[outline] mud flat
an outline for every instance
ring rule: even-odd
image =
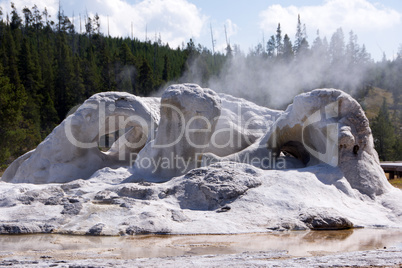
[[[178,267],[201,266],[205,267],[232,266],[238,267],[251,266],[309,267],[354,266],[362,267],[373,266],[400,267],[402,263],[402,229],[354,229],[339,231],[298,231],[262,234],[216,235],[143,235],[118,237],[51,235],[6,235],[0,236],[0,266],[29,267],[123,267],[131,266],[164,267]]]

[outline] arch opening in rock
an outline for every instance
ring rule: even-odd
[[[300,161],[305,165],[307,165],[310,160],[310,155],[305,148],[301,142],[295,141],[288,141],[280,147],[280,152],[284,154],[286,156],[294,157]]]

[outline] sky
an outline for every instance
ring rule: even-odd
[[[275,1],[271,0],[253,0],[243,1],[221,0],[88,0],[60,0],[61,7],[74,23],[77,31],[80,30],[80,15],[83,29],[85,15],[92,17],[97,13],[100,17],[102,32],[111,36],[134,37],[141,40],[154,40],[160,36],[163,43],[168,43],[173,49],[186,43],[192,38],[194,42],[212,50],[211,31],[213,36],[215,51],[223,52],[228,41],[232,46],[237,45],[245,54],[264,40],[265,44],[271,35],[275,35],[277,25],[281,23],[282,35],[287,34],[294,43],[297,21],[297,17],[300,13],[301,23],[306,25],[308,40],[311,45],[316,37],[318,29],[321,38],[327,37],[328,42],[337,28],[342,27],[347,43],[351,29],[358,37],[358,44],[364,45],[374,60],[378,61],[382,59],[384,52],[388,59],[393,59],[402,46],[402,0],[396,0],[292,0]],[[31,8],[36,4],[41,11],[45,6],[55,21],[59,4],[59,0],[13,0],[13,1],[22,18],[22,9],[26,6]],[[0,6],[3,11],[3,20],[6,14],[10,12],[10,1],[0,0]]]

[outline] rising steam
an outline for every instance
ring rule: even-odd
[[[264,50],[256,48],[246,55],[238,53],[227,57],[226,61],[218,75],[212,76],[206,79],[205,64],[202,60],[201,56],[190,61],[187,71],[179,81],[199,84],[203,87],[208,87],[218,92],[226,93],[252,101],[260,105],[272,108],[285,108],[297,94],[324,87],[341,89],[353,95],[369,83],[368,71],[373,66],[373,62],[364,47],[360,48],[355,42],[356,38],[344,48],[342,29],[338,29],[332,38],[329,45],[322,42],[318,37],[311,48],[294,55],[293,53],[289,55],[281,54],[268,55]],[[338,42],[341,49],[335,47]]]

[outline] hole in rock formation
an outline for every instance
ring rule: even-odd
[[[290,156],[295,158],[299,160],[305,165],[310,161],[310,155],[304,147],[303,144],[297,141],[287,141],[280,149],[281,153],[282,153],[286,156]]]
[[[356,156],[357,155],[359,150],[359,146],[357,145],[356,144],[353,148],[353,152]]]
[[[99,137],[98,145],[98,149],[102,152],[106,152],[110,150],[112,146],[112,145],[119,137],[118,132],[119,134],[120,130],[113,133],[106,134],[102,136]]]

